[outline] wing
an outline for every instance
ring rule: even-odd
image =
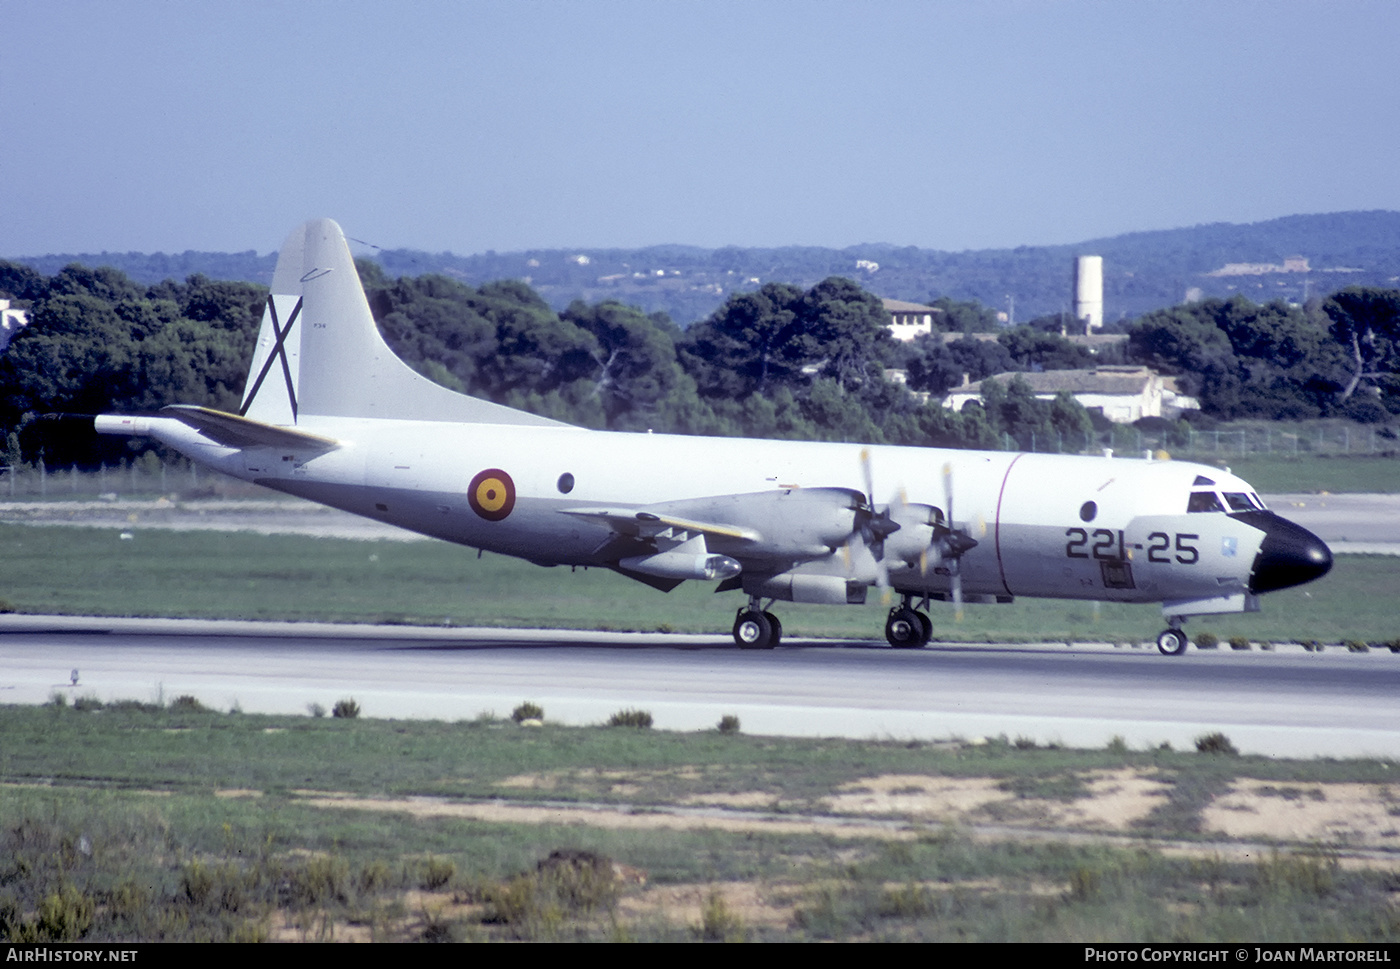
[[[640,506],[581,507],[561,509],[562,514],[605,525],[611,534],[594,552],[598,559],[634,578],[659,586],[640,574],[664,578],[670,588],[687,578],[731,580],[741,572],[770,574],[791,568],[794,564],[828,558],[851,539],[864,498],[859,492],[842,488],[786,489],[758,493],[720,496]]]

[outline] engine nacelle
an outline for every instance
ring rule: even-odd
[[[865,583],[848,580],[841,576],[819,575],[786,572],[770,576],[743,576],[743,590],[748,594],[786,601],[803,603],[848,605],[865,603],[867,587]]]

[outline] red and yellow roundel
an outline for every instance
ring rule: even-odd
[[[472,510],[481,517],[489,521],[499,521],[505,519],[513,510],[516,494],[514,483],[509,474],[503,470],[493,468],[481,471],[473,477],[469,485],[467,497]]]

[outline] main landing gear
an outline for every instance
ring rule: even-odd
[[[885,629],[886,640],[895,648],[922,648],[930,641],[933,629],[932,622],[927,614],[912,607],[912,597],[905,595],[900,605],[890,610]]]
[[[733,628],[733,636],[740,649],[771,649],[779,644],[782,633],[782,626],[780,620],[770,612],[761,610],[761,597],[752,596],[748,608],[739,610]]]
[[[1158,650],[1165,655],[1180,655],[1186,653],[1189,643],[1187,636],[1182,628],[1183,617],[1169,617],[1169,628],[1160,633],[1157,640]]]
[[[763,608],[762,599],[757,596],[751,596],[747,607],[738,610],[733,628],[734,640],[740,649],[772,649],[780,644],[783,627],[778,617]],[[926,613],[914,607],[910,596],[905,596],[902,603],[891,610],[885,628],[885,634],[889,643],[895,648],[923,648],[931,640],[933,628],[932,621]]]

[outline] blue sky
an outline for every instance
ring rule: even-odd
[[[544,247],[896,244],[955,250],[1073,242],[1131,231],[1357,209],[1400,209],[1400,3],[1353,0],[1114,2],[994,0],[979,2],[732,2],[319,0],[5,0],[0,78],[0,255],[110,251],[273,250],[300,220],[329,215],[352,236],[377,245],[470,253]]]

